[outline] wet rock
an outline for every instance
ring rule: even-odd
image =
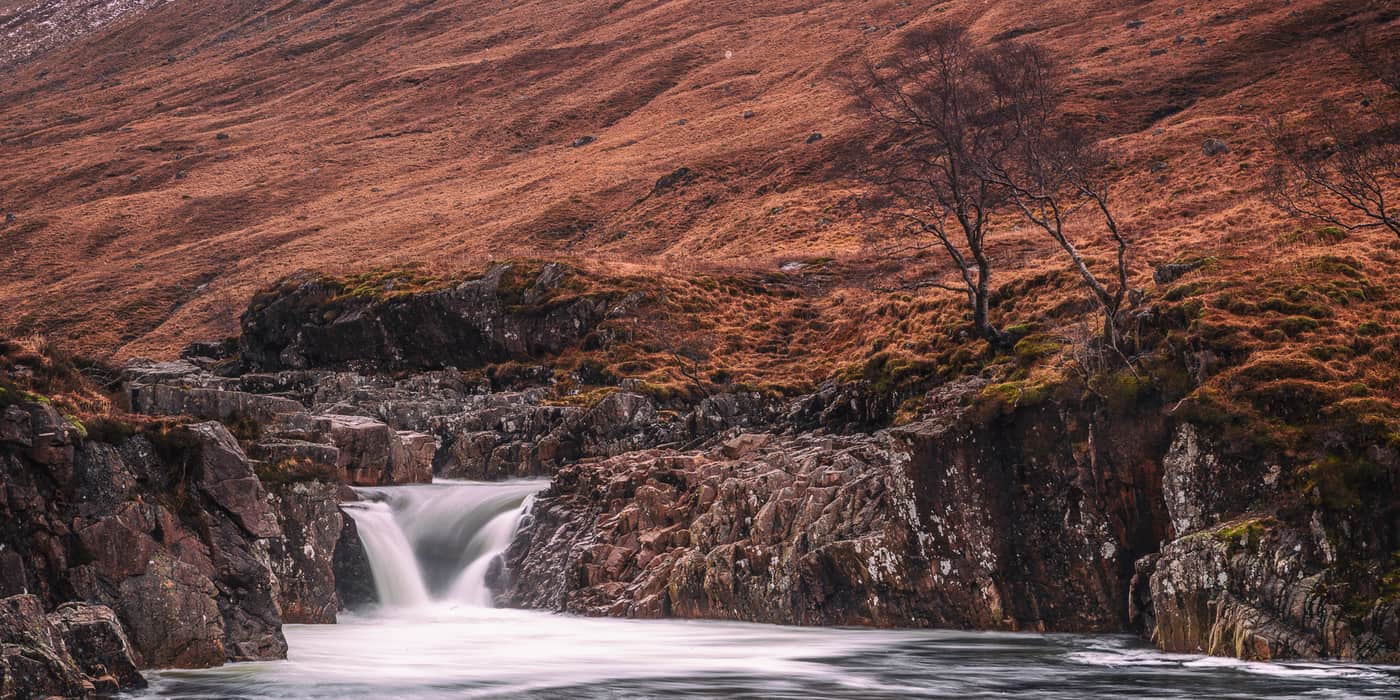
[[[325,624],[336,622],[336,613],[341,607],[336,588],[334,557],[344,525],[338,505],[338,484],[318,481],[282,484],[273,490],[280,526],[286,537],[272,541],[270,553],[273,570],[279,581],[279,600],[284,623]]]
[[[45,616],[39,599],[28,594],[0,599],[0,696],[8,698],[45,698],[49,697],[86,698],[95,696],[95,686],[86,678],[70,655],[59,632]]]
[[[378,598],[368,558],[358,533],[354,519],[342,511],[341,516],[342,527],[333,553],[332,564],[337,597],[342,609],[359,609],[376,604]]]
[[[728,459],[723,448],[703,452],[645,451],[562,467],[551,489],[540,498],[505,560],[510,583],[506,597],[515,605],[597,615],[701,617],[808,624],[907,624],[931,622],[924,595],[928,584],[911,497],[900,459],[882,439],[863,437],[835,440],[801,437],[767,441],[751,437],[739,441],[751,449],[740,459]]]
[[[49,607],[80,599],[108,605],[124,628],[134,662],[141,667],[202,667],[222,664],[226,659],[279,658],[285,654],[275,580],[266,557],[267,542],[283,536],[251,465],[226,429],[216,423],[199,424],[150,436],[139,434],[114,444],[85,439],[48,405],[19,404],[30,420],[30,447],[12,442],[0,443],[0,467],[8,496],[0,505],[0,583],[6,592],[31,591]]]

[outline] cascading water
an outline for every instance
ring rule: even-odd
[[[355,521],[368,559],[381,605],[388,608],[416,607],[435,601],[491,608],[494,599],[486,581],[492,563],[504,552],[533,495],[547,484],[541,480],[492,483],[448,481],[428,485],[364,488],[356,490],[364,500],[347,505],[345,510]]]

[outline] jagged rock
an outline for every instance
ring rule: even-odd
[[[769,443],[749,439],[754,450],[738,461],[725,457],[723,448],[705,452],[645,451],[562,467],[549,491],[539,499],[506,557],[510,604],[596,615],[703,617],[808,624],[927,624],[934,621],[924,604],[929,584],[904,463],[881,438],[859,437],[837,440],[799,436]]]
[[[1206,138],[1202,145],[1202,150],[1205,156],[1216,156],[1225,154],[1231,152],[1228,144],[1222,140],[1214,138]]]
[[[507,556],[511,603],[586,614],[707,617],[809,624],[920,625],[1070,631],[1112,631],[1126,628],[1130,562],[1153,550],[1168,531],[1156,458],[1167,449],[1168,425],[1159,412],[1149,409],[1101,423],[1081,422],[1077,408],[1046,406],[988,420],[963,406],[982,386],[974,382],[933,395],[929,420],[873,435],[840,436],[735,434],[700,451],[646,450],[564,466],[539,500]],[[822,409],[803,407],[787,414],[804,420]]]
[[[335,623],[340,604],[336,591],[336,580],[333,560],[343,528],[343,517],[338,507],[338,485],[319,481],[284,484],[274,489],[273,497],[285,537],[274,541],[271,548],[272,567],[279,580],[279,599],[283,621],[287,623],[314,624]]]
[[[0,442],[6,442],[25,447],[31,447],[33,430],[32,430],[30,414],[18,405],[5,406],[3,413],[0,413]]]
[[[275,515],[266,503],[266,494],[249,461],[236,441],[223,425],[212,421],[191,426],[189,430],[199,439],[198,478],[201,489],[210,495],[216,503],[224,509],[247,534],[255,538],[271,538],[281,534]]]
[[[1268,465],[1255,462],[1244,464],[1220,459],[1202,433],[1189,423],[1176,428],[1170,447],[1162,459],[1162,495],[1176,535],[1180,536],[1217,523],[1227,514],[1248,510],[1270,492],[1276,483],[1277,475]]]
[[[68,602],[46,616],[39,598],[26,594],[0,599],[0,697],[11,698],[52,697],[84,698],[144,687],[147,683],[138,671],[122,628],[113,612],[107,606]]]
[[[51,697],[86,698],[95,696],[94,684],[86,678],[70,655],[59,632],[45,616],[39,599],[31,595],[21,595],[0,599],[0,698],[42,698]]]

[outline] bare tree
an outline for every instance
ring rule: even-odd
[[[1348,115],[1334,105],[1324,105],[1312,119],[1318,141],[1310,140],[1305,130],[1295,128],[1278,115],[1265,121],[1265,131],[1280,161],[1271,172],[1267,191],[1273,203],[1285,211],[1346,230],[1385,228],[1400,237],[1400,144],[1385,135],[1386,127],[1366,124],[1366,120]]]
[[[1032,224],[1048,234],[1069,257],[1071,264],[1100,307],[1103,316],[1102,335],[1105,342],[1118,349],[1121,340],[1120,321],[1128,290],[1129,243],[1110,207],[1107,152],[1095,142],[1085,130],[1064,116],[1062,106],[1065,90],[1060,82],[1060,68],[1044,48],[1028,44],[1003,46],[984,66],[997,111],[1006,121],[1005,148],[983,154],[979,161],[988,179],[1006,190],[1010,203]],[[1106,282],[1095,273],[1069,234],[1070,219],[1081,212],[1096,226],[1116,249],[1112,282]]]
[[[887,134],[869,156],[864,176],[899,203],[893,217],[902,224],[902,239],[933,239],[944,251],[959,276],[960,286],[923,283],[965,293],[978,331],[996,345],[1008,340],[988,316],[991,263],[985,247],[990,216],[1007,207],[1049,235],[1063,250],[1103,311],[1103,337],[1117,349],[1120,336],[1118,323],[1128,291],[1128,242],[1110,208],[1105,152],[1063,115],[1064,91],[1056,64],[1042,47],[1007,43],[993,49],[974,46],[963,28],[953,24],[910,35],[891,58],[878,65],[867,63],[851,83],[858,107]],[[1116,249],[1115,279],[1106,283],[1092,268],[1069,235],[1070,217],[1082,210],[1094,219]]]
[[[994,345],[1003,345],[1007,337],[989,317],[992,264],[985,247],[989,218],[1004,196],[978,166],[979,154],[1001,148],[1001,126],[984,120],[991,107],[986,77],[980,66],[986,53],[973,47],[963,27],[949,25],[908,35],[899,49],[880,65],[867,61],[846,82],[859,110],[879,126],[885,135],[867,156],[860,174],[896,201],[892,217],[903,238],[916,241],[932,239],[948,258],[958,281],[951,285],[933,281],[924,284],[965,294],[977,332]]]
[[[1393,42],[1387,46],[1368,36],[1364,31],[1357,30],[1341,38],[1337,43],[1365,72],[1384,88],[1383,94],[1363,101],[1359,109],[1324,101],[1307,119],[1289,124],[1281,114],[1265,119],[1264,130],[1278,158],[1266,188],[1272,202],[1284,211],[1346,230],[1385,228],[1400,237],[1400,53]]]

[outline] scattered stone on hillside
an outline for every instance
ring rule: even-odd
[[[218,140],[227,140],[231,137],[226,133],[221,132],[216,134],[215,138]]]
[[[4,219],[6,224],[13,223],[17,218],[14,213],[6,213]]]
[[[743,119],[750,119],[756,116],[756,112],[751,109],[746,109],[742,114]]]
[[[571,143],[571,147],[576,148],[582,147],[593,143],[598,139],[591,135],[586,135],[574,139]]]
[[[1148,171],[1155,173],[1163,171],[1167,169],[1169,165],[1166,161],[1155,159],[1150,161],[1148,167]]]
[[[695,179],[696,174],[687,167],[682,166],[658,179],[653,186],[652,193],[657,194],[673,188],[679,186],[687,184]]]
[[[1193,36],[1191,40],[1191,44],[1198,46],[1203,46],[1208,42],[1203,37],[1197,36]]]
[[[1164,263],[1156,265],[1153,272],[1153,281],[1160,285],[1168,284],[1187,274],[1203,267],[1207,262],[1204,258],[1181,263]]]
[[[677,120],[674,124],[678,126],[683,126],[688,124],[690,120],[683,118]]]
[[[822,140],[823,136],[820,132],[815,132],[806,137],[805,143],[812,144]]]
[[[1164,55],[1168,53],[1167,49],[1159,48],[1149,50],[1149,57],[1156,57]]]
[[[1202,148],[1204,155],[1209,156],[1216,156],[1229,153],[1230,149],[1227,143],[1222,140],[1215,138],[1208,138],[1203,141]]]
[[[1134,19],[1136,20],[1131,20],[1126,23],[1126,28],[1131,30],[1140,28],[1145,26],[1145,21],[1138,19]]]

